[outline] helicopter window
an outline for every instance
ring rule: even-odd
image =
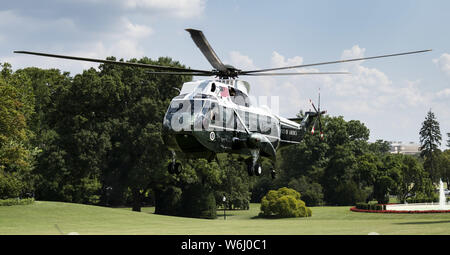
[[[261,115],[259,119],[260,129],[261,133],[264,134],[270,134],[271,132],[271,123],[272,121],[270,116],[263,116]]]
[[[218,115],[217,110],[218,110],[216,105],[215,103],[211,103],[209,113],[209,117],[211,121],[211,124],[215,124],[216,120],[216,116]]]
[[[211,85],[211,92],[214,92],[216,89],[216,85],[217,84],[213,83]]]
[[[229,95],[232,97],[236,96],[236,92],[234,88],[230,87],[229,88]]]
[[[258,115],[253,113],[250,113],[249,116],[249,126],[248,126],[250,131],[254,132],[258,132],[259,131],[258,128]]]
[[[168,112],[170,113],[174,113],[179,111],[179,110],[183,108],[183,101],[173,101],[170,105]]]
[[[242,122],[241,121],[241,120],[244,121],[244,117],[245,115],[243,111],[239,110],[236,111],[236,112],[239,116],[241,118],[239,118],[236,116],[235,115],[234,122],[235,126],[234,129],[241,131],[245,131],[245,127],[244,127]]]
[[[230,93],[231,99],[235,104],[247,107],[251,106],[250,105],[250,101],[247,95],[243,93],[243,92],[239,90],[235,90],[234,88],[230,88]]]

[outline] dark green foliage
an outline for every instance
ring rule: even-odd
[[[222,201],[224,194],[226,197],[226,205],[227,209],[249,209],[250,198],[251,194],[250,192],[250,188],[252,184],[252,178],[249,177],[247,172],[245,168],[245,163],[237,156],[229,154],[223,157],[219,157],[219,163],[221,175],[220,176],[220,184],[212,188],[215,190],[215,197],[218,205],[222,206]]]
[[[301,176],[301,177],[296,179],[292,179],[288,184],[288,187],[293,189],[297,191],[301,194],[302,194],[302,199],[307,205],[311,206],[315,206],[319,205],[324,202],[323,201],[323,189],[321,185],[319,183],[311,181],[310,177],[305,176]]]
[[[436,183],[439,179],[440,175],[437,167],[435,158],[436,158],[435,154],[439,147],[442,139],[439,124],[433,112],[429,110],[420,130],[420,141],[421,145],[420,148],[421,152],[420,155],[424,160],[424,168],[430,175],[431,180]]]
[[[28,125],[28,121],[33,113],[33,109],[34,103],[32,90],[30,86],[30,80],[25,76],[18,73],[13,73],[9,64],[0,65],[2,69],[0,73],[0,199],[4,199],[23,195],[32,191],[35,178],[31,172],[34,166],[34,157],[38,150],[32,147],[30,140],[34,135]]]
[[[260,217],[279,217],[283,218],[290,217],[309,217],[313,214],[310,209],[306,207],[304,201],[300,200],[301,196],[297,191],[284,187],[277,190],[272,190],[268,192],[266,196],[265,195],[261,201],[261,210]]]
[[[406,199],[406,202],[409,203],[424,203],[439,202],[439,198],[438,194],[433,194],[430,196],[427,195],[422,193],[418,193],[416,196]]]
[[[368,210],[382,210],[384,209],[382,204],[378,204],[366,203],[358,202],[360,203],[356,203],[356,207],[357,209]]]
[[[212,219],[217,218],[216,211],[216,202],[213,191],[209,189],[198,183],[196,184],[190,185],[184,189],[182,195],[181,199],[181,203],[179,213],[180,216],[201,218]]]
[[[450,187],[450,149],[448,149],[441,153],[440,153],[438,158],[437,161],[438,168],[440,169],[440,173],[442,180],[442,181],[447,183],[447,187]]]
[[[22,198],[24,199],[16,198],[10,198],[8,199],[0,199],[0,206],[4,206],[21,205],[28,205],[34,203],[34,198]]]
[[[372,143],[369,144],[369,150],[374,153],[377,154],[381,155],[389,153],[390,149],[390,144],[388,141],[378,140],[376,142]]]
[[[23,191],[23,187],[24,185],[20,179],[20,176],[17,176],[17,174],[12,174],[6,173],[0,170],[0,199],[16,198],[17,197],[21,196],[21,195]]]
[[[155,208],[155,213],[157,214],[170,215],[179,215],[180,209],[181,200],[181,196],[182,192],[181,189],[173,186],[170,186],[161,191],[158,191],[156,195],[157,196],[156,200],[157,204]]]

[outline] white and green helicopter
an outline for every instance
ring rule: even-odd
[[[163,140],[168,149],[172,151],[172,160],[168,167],[168,171],[173,174],[179,174],[182,170],[182,164],[177,160],[177,156],[184,158],[204,158],[211,160],[221,153],[239,154],[244,158],[247,165],[248,174],[258,176],[262,174],[261,157],[267,158],[272,162],[271,175],[275,179],[274,163],[277,157],[277,150],[285,146],[300,143],[306,133],[315,131],[316,124],[318,124],[320,137],[323,138],[321,116],[327,112],[320,109],[320,95],[317,109],[311,101],[314,111],[305,112],[303,118],[286,119],[274,113],[267,107],[253,106],[249,100],[250,86],[248,82],[236,79],[240,76],[312,75],[325,74],[349,74],[345,72],[317,72],[311,73],[293,72],[281,73],[273,71],[365,60],[427,52],[432,50],[424,50],[369,57],[299,65],[246,71],[222,63],[206,39],[202,31],[193,29],[186,29],[195,43],[212,66],[213,70],[201,70],[116,61],[25,51],[13,51],[16,53],[29,54],[41,56],[95,62],[147,68],[161,71],[150,71],[154,74],[177,75],[208,76],[215,78],[188,82],[183,84],[179,95],[173,98],[164,117],[163,124]]]

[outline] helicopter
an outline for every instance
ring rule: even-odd
[[[250,96],[250,84],[243,80],[238,79],[239,76],[274,76],[297,75],[350,74],[346,72],[272,72],[276,71],[373,59],[406,55],[427,52],[432,50],[423,50],[368,57],[341,60],[281,67],[252,70],[242,70],[230,65],[224,64],[219,58],[200,29],[186,29],[196,45],[213,68],[212,70],[202,70],[117,61],[26,51],[14,51],[14,53],[27,54],[49,57],[101,63],[123,65],[151,69],[159,71],[149,71],[150,74],[208,76],[213,78],[187,82],[183,84],[177,96],[172,99],[163,120],[162,138],[164,143],[172,153],[172,158],[167,167],[170,174],[179,174],[183,168],[176,155],[180,155],[184,158],[205,158],[209,161],[216,159],[218,154],[227,153],[240,155],[246,163],[248,176],[260,176],[262,172],[262,159],[267,158],[271,163],[270,173],[272,178],[276,177],[275,165],[278,150],[286,146],[299,144],[308,132],[314,133],[318,124],[320,139],[324,137],[322,128],[321,117],[326,111],[320,109],[320,91],[319,96],[318,107],[310,100],[313,109],[304,113],[302,117],[292,118],[284,118],[272,112],[268,107],[251,105]]]

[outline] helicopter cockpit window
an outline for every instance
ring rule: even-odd
[[[183,101],[179,100],[181,101],[176,100],[178,101],[174,101],[170,104],[169,108],[168,113],[173,113],[177,112],[183,108]]]
[[[249,107],[250,105],[250,101],[247,95],[243,93],[243,92],[239,90],[235,90],[235,89],[230,87],[230,95],[232,102],[233,102],[238,105]]]

